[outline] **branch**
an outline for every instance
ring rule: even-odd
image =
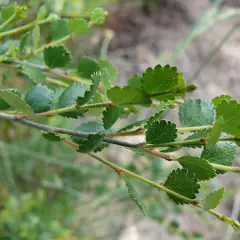
[[[186,197],[171,190],[156,182],[152,181],[126,169],[121,167],[120,166],[109,161],[93,153],[88,153],[88,155],[111,168],[116,172],[120,174],[124,173],[125,174],[133,177],[156,188],[165,192],[182,200],[185,202],[189,203],[196,207],[201,209],[201,207],[199,203],[200,202],[195,199],[191,199]],[[238,231],[240,228],[240,223],[236,220],[232,219],[217,212],[213,210],[208,210],[209,213],[216,217],[223,222],[224,222],[231,225],[234,229]],[[78,147],[78,144],[75,143],[70,140],[64,139],[64,141],[68,144],[73,146],[74,147]]]
[[[35,27],[35,26],[49,23],[54,19],[54,15],[51,15],[47,18],[39,21],[35,21],[31,23],[25,25],[17,28],[15,28],[11,30],[3,32],[0,33],[0,39],[4,37],[9,35],[13,35],[17,34],[21,32],[23,32]]]
[[[83,137],[87,138],[89,134],[89,133],[72,130],[71,129],[61,128],[46,125],[34,122],[30,120],[23,119],[19,119],[16,115],[12,115],[0,112],[0,118],[7,120],[14,121],[21,124],[29,126],[33,128],[39,129],[44,131],[57,133],[70,135],[73,136]],[[137,148],[138,146],[138,144],[134,144],[122,141],[115,140],[108,138],[104,138],[103,141],[104,142],[116,145],[132,148]]]

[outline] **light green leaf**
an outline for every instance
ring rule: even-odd
[[[128,190],[129,195],[132,199],[137,205],[144,215],[145,215],[144,208],[140,201],[140,198],[137,193],[130,180],[126,175],[124,175],[124,179],[126,183],[126,186]]]
[[[26,114],[33,117],[34,113],[30,106],[22,99],[19,96],[7,89],[0,89],[0,97],[7,103],[12,107],[15,109],[19,112]]]
[[[105,20],[108,15],[107,11],[106,11],[102,8],[96,8],[92,11],[90,19],[92,24],[97,25],[103,24],[105,21]]]
[[[33,46],[35,50],[36,49],[39,47],[40,39],[40,30],[39,26],[35,26],[32,31]]]
[[[179,106],[179,116],[181,124],[184,127],[200,126],[213,124],[214,120],[214,113],[213,108],[210,102],[205,101],[198,99],[187,99],[189,100],[184,100],[184,103]]]
[[[178,158],[178,162],[182,165],[183,168],[188,169],[188,172],[196,175],[194,176],[196,177],[200,180],[208,180],[215,177],[216,176],[216,172],[214,168],[209,163],[207,160],[192,156],[185,156]]]
[[[40,70],[36,68],[25,63],[24,62],[21,66],[23,70],[24,73],[32,80],[36,83],[43,83],[45,81],[46,77],[44,73]]]
[[[35,113],[45,112],[46,111],[50,110],[52,101],[53,101],[54,96],[54,92],[45,86],[41,85],[42,84],[38,84],[35,86],[26,94],[25,99],[26,103],[32,108]]]
[[[71,56],[70,54],[63,45],[58,45],[60,46],[50,46],[45,48],[44,51],[44,60],[46,64],[49,68],[57,68],[66,66],[71,60]]]
[[[89,134],[87,138],[80,138],[76,141],[79,145],[79,149],[78,147],[77,151],[83,153],[87,153],[95,150],[99,148],[98,147],[102,145],[102,141],[105,135],[105,133],[97,133],[93,134]]]
[[[113,125],[121,115],[123,112],[123,108],[106,108],[103,112],[103,120],[102,118],[103,122],[104,128],[107,129],[111,128]]]
[[[233,135],[237,137],[240,137],[240,105],[237,101],[231,100],[233,101],[228,101],[224,100],[216,106],[217,119],[218,118],[223,117],[224,123],[222,126],[222,131]]]
[[[0,110],[5,110],[11,107],[6,101],[5,102],[1,96],[0,97]],[[6,89],[11,92],[20,97],[21,95],[19,91],[20,90],[10,88]]]
[[[76,104],[77,104],[76,101],[78,97],[83,97],[85,96],[85,92],[89,89],[89,86],[81,84],[73,84],[66,88],[61,95],[58,100],[58,107],[56,108],[63,108],[72,106]],[[63,116],[71,118],[78,118],[76,117],[81,116],[87,111],[85,110],[76,110],[76,111],[64,113],[61,114],[61,116]]]
[[[42,132],[41,135],[47,140],[54,142],[58,142],[62,140],[63,138],[56,134],[57,133],[51,132]]]
[[[87,79],[91,79],[92,78],[92,74],[100,71],[99,65],[96,61],[89,58],[82,57],[79,61],[78,70],[78,75],[82,77]]]
[[[39,10],[37,15],[37,19],[38,21],[44,19],[47,15],[47,11],[48,11],[46,6],[44,5],[42,5]]]
[[[196,195],[199,191],[197,190],[201,187],[200,186],[197,179],[194,174],[190,173],[189,173],[187,169],[178,169],[172,171],[165,182],[164,186],[169,189],[188,198],[192,199],[196,199]],[[177,204],[186,204],[187,202],[172,195],[168,193],[167,194],[171,200]]]
[[[206,137],[207,135],[210,131],[209,129],[205,129],[205,130],[198,131],[193,133],[193,134],[189,136],[184,140],[192,140],[201,139],[202,137]],[[184,144],[181,146],[185,147],[194,148],[202,148],[203,146],[204,145],[196,144]]]
[[[146,137],[146,142],[150,144],[158,144],[171,142],[175,140],[177,136],[177,131],[176,124],[170,121],[160,120],[156,120],[156,121],[149,123],[151,124],[147,126]]]
[[[51,32],[52,40],[56,40],[64,37],[70,33],[69,31],[68,24],[68,20],[66,19],[59,18],[61,19],[54,19],[51,24]]]
[[[208,160],[210,163],[223,164],[221,165],[231,166],[236,154],[236,144],[232,142],[226,141],[220,141],[222,142],[217,142],[217,144],[213,147],[209,149],[209,148],[204,147],[204,149],[201,155],[201,158]],[[217,173],[224,173],[223,171],[217,170]]]
[[[19,46],[19,52],[20,56],[22,53],[22,55],[26,52],[26,48],[29,40],[30,34],[30,32],[28,32],[24,34],[20,37]]]
[[[103,87],[104,91],[106,91],[111,88],[112,85],[117,79],[118,72],[116,67],[113,66],[109,61],[105,60],[101,60],[98,62],[99,68],[100,73],[101,71]]]
[[[144,125],[145,121],[146,122],[145,118],[144,120],[141,120],[130,124],[124,127],[117,131],[118,132],[122,132],[128,130],[132,129],[131,130],[133,131]]]
[[[137,104],[142,105],[147,104],[151,104],[151,100],[149,96],[143,91],[127,86],[122,88],[117,86],[112,88],[107,91],[107,95],[108,97],[113,103],[121,105],[126,105]]]
[[[87,33],[89,30],[90,29],[88,23],[85,19],[81,18],[76,18],[78,19],[70,19],[68,22],[68,27],[71,32],[75,34],[78,34]]]
[[[96,91],[89,103],[99,103],[104,102],[105,98],[104,100],[104,95],[97,91]],[[105,107],[97,107],[99,108],[94,108],[90,109],[89,108],[88,115],[93,116],[99,116],[101,115],[104,108]]]
[[[220,104],[223,100],[224,102],[224,100],[228,102],[232,100],[233,100],[231,96],[227,95],[222,95],[218,96],[212,99],[212,104],[214,105],[215,109],[219,103]]]
[[[207,141],[206,148],[211,148],[215,146],[220,136],[222,131],[222,127],[224,123],[224,121],[222,117],[219,117],[216,121],[211,130],[208,136],[207,137]]]
[[[204,211],[208,211],[208,210],[216,208],[222,198],[224,194],[225,189],[223,188],[222,188],[218,189],[219,190],[213,192],[206,197],[202,202],[202,207]]]
[[[17,57],[17,53],[14,43],[11,41],[10,40],[8,47],[8,52],[10,56],[14,59],[18,58]]]
[[[143,74],[143,80],[142,78],[144,90],[149,94],[155,94],[173,89],[178,83],[178,75],[177,70],[175,67],[171,67],[167,65],[163,67],[161,65],[157,65],[154,69],[150,68],[147,69]]]
[[[83,105],[87,103],[93,96],[96,92],[98,88],[100,80],[101,80],[101,76],[100,72],[96,72],[94,73],[93,73],[91,77],[92,79],[92,84],[90,86],[90,90],[86,90],[84,97],[79,96],[76,101],[78,104]]]

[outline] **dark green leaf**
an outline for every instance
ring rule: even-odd
[[[96,73],[93,73],[91,77],[92,79],[92,84],[90,86],[90,90],[87,90],[85,93],[84,97],[79,96],[76,101],[77,101],[78,104],[83,105],[87,103],[93,96],[96,92],[98,88],[101,78],[101,74],[98,72],[94,72]]]
[[[90,19],[92,24],[99,25],[104,23],[106,18],[108,15],[107,11],[106,11],[102,8],[96,8],[92,11]]]
[[[43,132],[41,133],[44,138],[50,141],[54,142],[58,142],[62,140],[62,139],[59,135],[55,135],[57,134],[53,132]]]
[[[178,75],[177,70],[175,67],[171,67],[167,65],[163,67],[159,65],[157,65],[154,69],[150,68],[149,68],[143,73],[143,77],[142,82],[143,80],[143,86],[145,90],[148,94],[155,94],[173,89],[178,83]]]
[[[141,120],[128,125],[124,127],[117,131],[117,132],[121,132],[135,128],[133,129],[138,128],[142,126],[144,126],[142,125],[146,122],[145,118],[144,120]]]
[[[35,113],[45,112],[46,111],[50,110],[52,101],[53,101],[54,96],[54,92],[45,86],[40,85],[42,84],[38,84],[35,86],[26,94],[25,99],[26,103],[31,106],[31,107]]]
[[[134,88],[143,90],[143,85],[142,81],[143,83],[142,78],[143,80],[142,76],[136,75],[136,74],[132,76],[128,81],[128,85]]]
[[[6,101],[5,102],[1,96],[0,97],[0,110],[5,110],[11,107]],[[20,93],[17,89],[13,89],[9,88],[10,89],[6,89],[10,92],[11,92],[16,95],[20,97]]]
[[[105,108],[107,109],[103,111],[103,124],[105,129],[108,129],[112,127],[112,126],[117,120],[121,115],[123,111],[123,108]]]
[[[7,103],[12,107],[19,112],[26,114],[30,115],[28,116],[33,116],[34,114],[34,113],[30,106],[22,99],[16,94],[11,91],[12,90],[4,89],[0,89],[0,97]]]
[[[42,83],[44,82],[46,77],[42,71],[36,68],[25,63],[24,63],[21,65],[24,73],[32,80],[36,83]]]
[[[178,157],[178,162],[183,166],[181,167],[188,169],[188,172],[194,174],[200,180],[208,180],[215,177],[216,176],[216,172],[214,168],[212,166],[207,160],[192,156],[184,156],[179,158]]]
[[[200,186],[197,179],[194,174],[190,173],[189,173],[187,169],[176,169],[178,170],[173,170],[168,177],[164,185],[167,188],[179,194],[191,199],[195,199],[196,195],[199,191],[197,190],[201,187]],[[186,204],[187,202],[172,195],[168,193],[167,194],[171,200],[177,204]]]
[[[224,188],[222,188],[215,191],[210,194],[204,199],[202,203],[202,207],[204,211],[208,211],[208,210],[216,208],[222,198],[224,194]]]
[[[130,104],[128,105],[135,104],[143,105],[146,104],[150,104],[151,102],[151,100],[149,96],[143,91],[133,88],[130,86],[123,87],[123,88],[116,86],[107,91],[107,95],[108,97],[113,103],[121,105],[125,105]]]
[[[144,208],[140,201],[140,198],[137,193],[130,180],[125,174],[124,176],[124,180],[125,180],[129,195],[132,199],[137,205],[139,208],[143,213],[145,216]]]
[[[226,141],[220,141],[222,142],[218,142],[214,147],[209,149],[205,147],[201,155],[201,158],[208,160],[210,163],[223,164],[221,165],[231,166],[232,164],[233,159],[235,158],[236,150],[236,144],[232,142]],[[217,173],[225,173],[222,171],[218,170]]]
[[[175,140],[177,136],[177,131],[176,124],[171,122],[172,121],[159,120],[161,121],[157,120],[148,125],[146,133],[146,142],[150,144],[158,144],[171,142]]]
[[[66,88],[59,98],[58,103],[58,108],[63,108],[75,105],[76,103],[77,105],[76,101],[78,97],[83,97],[85,96],[85,92],[89,89],[89,86],[81,84],[73,84]],[[76,110],[76,111],[64,113],[60,114],[63,116],[71,118],[77,118],[78,116],[82,116],[85,111],[86,113],[86,110]]]
[[[71,60],[71,56],[70,54],[63,45],[58,45],[60,46],[50,46],[45,48],[44,51],[44,60],[46,64],[49,68],[57,68],[66,66]]]
[[[231,100],[233,101],[228,101],[224,100],[216,106],[216,108],[217,118],[218,118],[222,117],[224,121],[224,124],[222,124],[222,131],[233,135],[237,137],[240,137],[240,105],[237,101]]]
[[[93,60],[88,58],[83,57],[79,60],[78,71],[78,75],[82,77],[87,79],[91,79],[93,73],[99,72],[100,67],[99,66],[97,62]]]
[[[117,79],[118,72],[116,67],[113,66],[109,61],[105,60],[101,60],[98,62],[99,68],[99,70],[101,74],[102,78],[103,87],[104,91],[106,91],[111,88],[112,85]]]
[[[207,141],[206,148],[211,148],[215,146],[218,140],[221,135],[222,129],[222,127],[224,123],[224,121],[222,117],[221,117],[217,119],[210,132],[207,138]]]
[[[80,138],[76,141],[79,145],[78,152],[87,153],[93,151],[95,151],[101,144],[102,146],[102,141],[105,135],[105,133],[96,133],[94,134],[89,134],[87,138],[83,139],[84,138]]]
[[[213,124],[214,120],[214,113],[212,105],[210,102],[199,100],[201,99],[189,99],[184,101],[184,104],[179,105],[179,115],[180,121],[183,127],[201,126]]]
[[[76,18],[78,19],[72,19],[68,21],[68,27],[71,32],[75,34],[78,34],[87,33],[89,30],[90,29],[88,23],[85,19],[81,18]]]

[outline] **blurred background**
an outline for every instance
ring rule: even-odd
[[[77,153],[71,148],[62,143],[54,144],[43,139],[37,130],[33,130],[5,121],[0,122],[0,240],[64,240],[90,240],[97,239],[112,240],[207,239],[211,240],[224,239],[240,239],[240,235],[235,233],[225,224],[208,215],[189,206],[180,207],[170,202],[165,194],[136,181],[134,183],[145,207],[146,215],[145,218],[131,200],[125,187],[118,179],[114,172],[90,158]],[[209,99],[221,94],[231,94],[238,100],[240,96],[240,27],[240,0],[80,0],[46,0],[14,1],[0,0],[1,5],[16,2],[33,6],[31,14],[35,15],[40,6],[45,5],[49,11],[58,14],[61,18],[86,17],[96,7],[103,7],[108,10],[109,16],[103,26],[95,27],[89,34],[72,39],[65,44],[73,54],[75,63],[81,56],[88,56],[97,59],[107,59],[118,68],[118,84],[123,86],[133,74],[143,72],[146,68],[160,64],[171,64],[176,66],[184,75],[187,82],[196,84],[199,88],[190,96]],[[110,160],[157,182],[162,182],[175,166],[155,159],[150,159],[121,148],[112,147],[100,153]],[[227,215],[240,220],[240,200],[239,185],[233,172],[218,177],[207,184],[203,183],[203,188],[209,191],[221,187],[227,187],[225,196],[217,210]],[[12,70],[0,67],[0,86],[15,86],[18,79]],[[64,127],[75,128],[84,119],[72,120],[55,117],[48,119],[48,124]],[[52,24],[43,28],[42,41],[48,41],[50,33],[57,38],[63,30]],[[131,116],[114,125],[117,129],[136,120],[136,115]],[[165,118],[174,120],[178,114],[168,113]],[[13,76],[6,85],[5,77]],[[143,114],[139,120],[147,117]],[[236,158],[235,165],[240,164]]]

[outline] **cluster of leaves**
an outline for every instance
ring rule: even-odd
[[[8,46],[0,57],[2,64],[9,65],[19,72],[20,76],[31,81],[31,88],[26,92],[11,88],[0,89],[0,117],[16,121],[45,130],[41,133],[45,139],[54,142],[59,142],[65,139],[78,145],[77,151],[83,153],[99,152],[113,144],[129,147],[125,142],[115,141],[106,135],[113,133],[117,135],[123,133],[127,134],[126,130],[132,130],[131,134],[135,131],[137,136],[139,128],[145,135],[146,143],[133,145],[131,149],[146,154],[145,148],[149,149],[148,154],[153,153],[151,148],[157,148],[159,156],[164,156],[168,160],[172,160],[171,155],[161,154],[185,147],[192,148],[202,148],[201,157],[187,155],[175,159],[181,166],[170,173],[165,182],[160,188],[165,191],[171,200],[177,204],[184,204],[191,203],[207,211],[215,208],[223,196],[224,189],[220,189],[212,193],[201,201],[196,200],[202,181],[211,180],[219,174],[222,174],[231,169],[240,136],[240,104],[229,96],[220,96],[215,98],[210,102],[198,99],[184,99],[187,92],[191,92],[195,89],[194,85],[185,86],[183,74],[179,72],[176,67],[158,65],[154,68],[148,68],[142,75],[133,75],[124,87],[114,86],[117,76],[117,70],[108,60],[98,60],[82,57],[78,60],[77,66],[71,62],[72,55],[62,43],[76,35],[87,33],[93,25],[103,24],[107,12],[97,7],[92,13],[88,22],[85,18],[63,19],[51,15],[46,18],[46,12],[40,11],[34,23],[26,26],[30,31],[21,36],[21,40],[14,45],[13,41],[8,42]],[[100,121],[81,124],[72,135],[71,140],[64,135],[70,133],[63,129],[57,130],[48,126],[39,125],[36,121],[24,121],[18,119],[56,116],[75,119],[80,118],[86,118],[93,115]],[[115,132],[113,125],[120,119],[139,112],[144,108],[154,108],[162,102],[166,103],[164,107],[145,120],[131,124]],[[12,4],[9,8],[4,8],[2,12],[3,29],[19,17],[25,17],[25,9]],[[124,177],[129,194],[140,209],[144,212],[144,208],[133,185],[127,175],[127,170],[121,170],[107,163]],[[53,34],[52,42],[40,44],[41,36],[40,25],[49,21],[52,25],[53,32],[58,33],[58,37]],[[179,119],[182,129],[177,127],[177,123],[161,119],[162,112],[179,105]],[[22,32],[22,27],[0,33],[0,37]],[[180,130],[195,132],[182,141]],[[156,187],[152,182],[142,179],[146,182]],[[235,229],[239,230],[239,225]]]

